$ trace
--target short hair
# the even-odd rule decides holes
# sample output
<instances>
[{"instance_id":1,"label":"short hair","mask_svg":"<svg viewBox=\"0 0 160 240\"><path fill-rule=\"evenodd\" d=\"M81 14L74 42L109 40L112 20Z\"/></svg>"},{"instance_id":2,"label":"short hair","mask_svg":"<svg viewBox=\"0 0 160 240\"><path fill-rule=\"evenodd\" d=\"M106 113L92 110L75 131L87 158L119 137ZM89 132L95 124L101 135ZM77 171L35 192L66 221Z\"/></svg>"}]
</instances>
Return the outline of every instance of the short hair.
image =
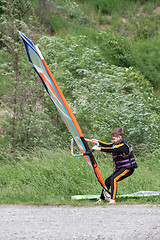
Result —
<instances>
[{"instance_id":1,"label":"short hair","mask_svg":"<svg viewBox=\"0 0 160 240\"><path fill-rule=\"evenodd\" d=\"M114 128L116 129L112 130L111 135L111 137L116 137L121 136L122 138L123 139L124 139L125 133L123 129L124 128Z\"/></svg>"}]
</instances>

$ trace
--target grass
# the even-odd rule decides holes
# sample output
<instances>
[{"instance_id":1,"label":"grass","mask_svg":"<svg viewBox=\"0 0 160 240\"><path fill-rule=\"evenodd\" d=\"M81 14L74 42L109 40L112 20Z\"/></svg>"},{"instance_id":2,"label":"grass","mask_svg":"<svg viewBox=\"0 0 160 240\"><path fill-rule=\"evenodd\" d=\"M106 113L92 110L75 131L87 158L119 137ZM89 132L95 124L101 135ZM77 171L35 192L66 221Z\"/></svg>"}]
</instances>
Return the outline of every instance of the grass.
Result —
<instances>
[{"instance_id":1,"label":"grass","mask_svg":"<svg viewBox=\"0 0 160 240\"><path fill-rule=\"evenodd\" d=\"M159 35L159 15L154 13L154 11L159 5L159 1L143 1L143 4L139 1L126 1L122 0L114 1L109 0L106 5L106 1L84 1L80 1L65 3L63 1L55 2L56 6L62 6L58 8L49 9L45 19L47 27L50 26L54 32L54 35L63 38L67 36L72 36L85 35L88 39L88 48L100 47L101 51L107 62L111 60L111 64L117 65L121 65L126 67L133 66L144 75L146 79L150 81L154 88L157 95L159 96L160 79L159 78ZM111 31L118 36L123 35L125 40L121 41L118 41L118 44L112 47L105 45L101 46L97 40L97 35L100 30L107 33ZM121 62L121 58L117 64L118 54L121 48L127 52L127 62ZM123 49L123 42L126 45L129 40L131 47ZM118 47L116 56L112 59L113 52L112 51ZM53 10L57 9L55 15ZM125 55L125 51L121 53Z\"/></svg>"},{"instance_id":2,"label":"grass","mask_svg":"<svg viewBox=\"0 0 160 240\"><path fill-rule=\"evenodd\" d=\"M62 150L53 151L44 149L28 153L21 152L16 157L16 161L12 159L1 163L0 172L0 204L25 204L48 205L71 205L88 206L95 205L95 201L79 201L71 200L71 195L94 194L100 194L101 190L101 187L96 178L88 166L83 158L73 158L68 151ZM143 190L154 191L160 191L159 172L160 163L158 160L158 152L156 158L153 163L150 159L155 157L151 155L143 162L137 158L139 167L131 177L123 181L118 184L118 194L125 194ZM104 178L112 173L112 161L110 155L99 154L97 157L98 164ZM156 197L134 198L117 199L117 204L158 204L160 201L160 196Z\"/></svg>"}]
</instances>

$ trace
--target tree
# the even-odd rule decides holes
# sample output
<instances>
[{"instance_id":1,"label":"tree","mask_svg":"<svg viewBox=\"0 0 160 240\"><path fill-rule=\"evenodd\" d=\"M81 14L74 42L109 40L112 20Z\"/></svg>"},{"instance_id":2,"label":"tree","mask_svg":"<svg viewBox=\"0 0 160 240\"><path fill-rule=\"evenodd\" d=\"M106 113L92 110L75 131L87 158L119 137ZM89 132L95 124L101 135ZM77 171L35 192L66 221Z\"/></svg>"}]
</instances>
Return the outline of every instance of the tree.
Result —
<instances>
[{"instance_id":1,"label":"tree","mask_svg":"<svg viewBox=\"0 0 160 240\"><path fill-rule=\"evenodd\" d=\"M1 95L3 106L7 107L8 111L8 115L7 120L9 120L4 122L4 127L6 134L9 138L13 148L13 150L16 146L17 142L21 142L22 146L25 143L26 148L30 143L30 139L31 131L30 127L32 115L34 114L36 107L35 107L38 100L35 97L34 90L31 93L31 89L36 89L39 95L43 94L42 88L35 88L36 80L32 81L33 77L28 80L30 69L27 60L24 56L24 50L22 50L22 43L18 33L18 29L28 31L26 25L23 21L23 17L27 12L29 8L29 2L20 0L14 1L9 0L5 1L0 1L3 5L3 12L1 16L1 36L3 36L2 40L3 44L3 48L1 49L2 67L1 71L2 75L1 81L2 89Z\"/></svg>"}]
</instances>

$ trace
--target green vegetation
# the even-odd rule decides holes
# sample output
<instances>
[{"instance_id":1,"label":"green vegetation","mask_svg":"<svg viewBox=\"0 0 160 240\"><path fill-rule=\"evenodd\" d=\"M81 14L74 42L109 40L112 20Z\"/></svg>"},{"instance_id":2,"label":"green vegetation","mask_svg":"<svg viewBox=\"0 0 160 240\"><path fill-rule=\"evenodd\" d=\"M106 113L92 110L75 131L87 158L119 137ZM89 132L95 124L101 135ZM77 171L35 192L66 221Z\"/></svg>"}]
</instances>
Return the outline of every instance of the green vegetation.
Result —
<instances>
[{"instance_id":1,"label":"green vegetation","mask_svg":"<svg viewBox=\"0 0 160 240\"><path fill-rule=\"evenodd\" d=\"M120 183L119 194L143 190L154 190L160 191L160 187L158 179L159 169L160 121L160 101L159 97L160 81L160 45L159 30L160 15L159 11L160 5L160 0L145 1L117 0L85 1L57 0L53 1L49 0L22 0L13 1L0 0L1 21L0 44L1 75L0 82L0 95L1 103L0 108L1 132L0 141L1 149L0 158L1 162L0 173L0 202L5 203L48 204L70 204L70 195L79 194L98 194L101 187L83 159L75 159L69 155L70 134L44 90L42 85L29 64L24 52L24 48L17 31L21 30L39 46L52 72L74 113L85 137L105 140L110 139L110 131L115 127L119 126L124 128L128 139L134 147L139 167L133 177L126 180L124 185ZM94 153L101 171L104 178L112 172L111 159L106 161L107 156ZM159 198L145 199L137 201L158 203Z\"/></svg>"},{"instance_id":2,"label":"green vegetation","mask_svg":"<svg viewBox=\"0 0 160 240\"><path fill-rule=\"evenodd\" d=\"M100 185L86 163L82 158L74 158L65 150L57 149L57 151L42 149L31 153L17 152L16 155L17 161L14 160L14 156L12 159L8 159L8 154L6 154L4 162L1 162L0 175L0 202L3 203L44 204L58 205L61 204L77 204L82 205L87 203L85 202L76 202L70 199L72 195L85 194L100 194L101 190L101 186ZM143 190L151 190L156 191L160 188L159 173L156 169L160 167L160 163L158 159L159 155L159 151L154 151L154 161L150 162L150 157L153 158L153 154L149 154L142 162L141 158L137 158L139 167L135 172L133 176L119 183L118 194L130 193ZM97 156L99 166L102 171L102 175L105 176L109 175L112 171L112 161L110 155L106 156L102 153ZM127 202L132 204L143 203L159 203L160 197L151 197L139 199L119 199L116 201L122 204ZM89 202L87 204L96 204Z\"/></svg>"}]
</instances>

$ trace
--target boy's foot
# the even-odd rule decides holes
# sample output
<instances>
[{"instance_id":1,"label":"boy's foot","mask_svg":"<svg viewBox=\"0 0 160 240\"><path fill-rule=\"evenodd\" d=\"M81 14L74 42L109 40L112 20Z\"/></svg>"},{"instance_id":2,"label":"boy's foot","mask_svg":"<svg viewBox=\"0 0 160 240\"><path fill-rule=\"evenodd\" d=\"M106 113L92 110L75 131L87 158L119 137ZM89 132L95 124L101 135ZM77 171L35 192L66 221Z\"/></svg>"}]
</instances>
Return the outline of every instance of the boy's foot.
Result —
<instances>
[{"instance_id":1,"label":"boy's foot","mask_svg":"<svg viewBox=\"0 0 160 240\"><path fill-rule=\"evenodd\" d=\"M116 201L112 199L111 199L109 203L112 204L116 204Z\"/></svg>"},{"instance_id":2,"label":"boy's foot","mask_svg":"<svg viewBox=\"0 0 160 240\"><path fill-rule=\"evenodd\" d=\"M104 201L104 200L100 198L96 203L103 203Z\"/></svg>"}]
</instances>

